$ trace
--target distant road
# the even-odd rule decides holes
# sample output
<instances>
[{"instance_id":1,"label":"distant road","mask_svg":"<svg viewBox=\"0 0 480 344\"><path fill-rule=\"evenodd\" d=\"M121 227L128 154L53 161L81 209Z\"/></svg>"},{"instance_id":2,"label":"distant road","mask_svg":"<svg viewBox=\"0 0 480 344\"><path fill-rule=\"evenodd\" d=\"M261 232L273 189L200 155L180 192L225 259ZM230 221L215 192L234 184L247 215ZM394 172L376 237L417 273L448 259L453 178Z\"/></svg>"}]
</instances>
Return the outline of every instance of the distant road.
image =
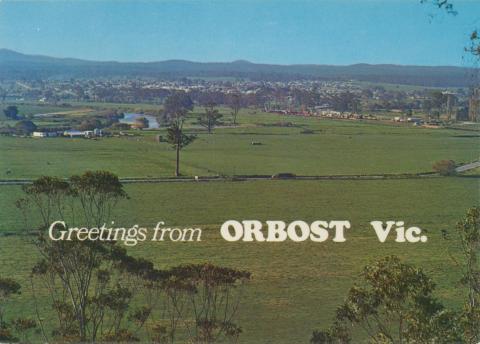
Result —
<instances>
[{"instance_id":1,"label":"distant road","mask_svg":"<svg viewBox=\"0 0 480 344\"><path fill-rule=\"evenodd\" d=\"M301 176L278 178L274 178L270 175L248 175L231 177L221 176L190 177L172 178L165 177L163 178L148 177L142 178L120 178L120 181L125 184L138 183L174 183L197 182L233 181L245 181L268 180L372 180L395 179L409 179L426 178L439 177L439 175L433 172L425 172L427 173L411 174L394 174L350 175L333 175L311 176ZM33 179L12 179L8 180L0 180L0 185L23 185L32 183Z\"/></svg>"},{"instance_id":2,"label":"distant road","mask_svg":"<svg viewBox=\"0 0 480 344\"><path fill-rule=\"evenodd\" d=\"M430 178L439 177L438 173L430 172L413 174L382 174L360 175L330 175L308 176L301 176L278 178L274 178L270 175L247 175L230 177L226 176L217 176L183 177L178 178L166 177L142 177L120 178L120 181L125 184L136 183L171 183L194 182L234 181L276 180L373 180L396 179L407 179ZM23 185L32 183L33 179L0 179L0 185ZM459 173L480 167L480 161L476 161L471 163L460 166L454 170Z\"/></svg>"},{"instance_id":3,"label":"distant road","mask_svg":"<svg viewBox=\"0 0 480 344\"><path fill-rule=\"evenodd\" d=\"M457 167L455 170L457 173L462 172L464 172L472 169L479 168L480 166L480 161L476 161L474 162Z\"/></svg>"}]
</instances>

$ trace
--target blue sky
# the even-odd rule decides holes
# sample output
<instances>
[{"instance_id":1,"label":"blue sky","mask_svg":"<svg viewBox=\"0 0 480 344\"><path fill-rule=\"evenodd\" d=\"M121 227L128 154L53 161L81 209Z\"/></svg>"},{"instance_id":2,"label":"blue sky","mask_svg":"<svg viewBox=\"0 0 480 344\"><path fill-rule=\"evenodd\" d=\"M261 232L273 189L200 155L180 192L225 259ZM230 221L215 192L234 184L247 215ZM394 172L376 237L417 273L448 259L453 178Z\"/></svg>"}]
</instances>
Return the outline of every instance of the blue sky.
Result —
<instances>
[{"instance_id":1,"label":"blue sky","mask_svg":"<svg viewBox=\"0 0 480 344\"><path fill-rule=\"evenodd\" d=\"M241 59L264 63L293 64L301 63L318 64L386 63L428 65L468 65L463 49L468 43L468 35L476 27L480 27L480 0L453 1L458 12L456 16L447 15L431 6L420 4L420 0L276 0L230 0L126 1L24 1L0 0L0 47L27 53L64 57L75 57L95 60L152 61L171 59L184 59L198 61L231 61Z\"/></svg>"}]
</instances>

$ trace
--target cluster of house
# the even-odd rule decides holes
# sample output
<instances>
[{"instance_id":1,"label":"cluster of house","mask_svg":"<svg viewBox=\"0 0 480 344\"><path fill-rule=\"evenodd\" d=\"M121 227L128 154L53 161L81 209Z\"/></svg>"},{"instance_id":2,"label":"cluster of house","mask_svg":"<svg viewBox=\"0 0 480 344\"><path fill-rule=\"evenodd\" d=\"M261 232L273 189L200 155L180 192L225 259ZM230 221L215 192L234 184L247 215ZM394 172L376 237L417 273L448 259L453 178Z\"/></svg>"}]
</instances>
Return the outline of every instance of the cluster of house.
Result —
<instances>
[{"instance_id":1,"label":"cluster of house","mask_svg":"<svg viewBox=\"0 0 480 344\"><path fill-rule=\"evenodd\" d=\"M374 120L378 119L375 116L367 114L360 114L352 112L345 111L343 112L331 110L321 110L316 107L315 111L302 111L280 110L269 110L266 112L284 115L305 116L312 116L328 118L337 119L352 119L356 120L367 119Z\"/></svg>"},{"instance_id":2,"label":"cluster of house","mask_svg":"<svg viewBox=\"0 0 480 344\"><path fill-rule=\"evenodd\" d=\"M395 116L393 119L394 122L405 122L412 123L417 126L420 125L424 124L424 120L422 118L410 117Z\"/></svg>"},{"instance_id":3,"label":"cluster of house","mask_svg":"<svg viewBox=\"0 0 480 344\"><path fill-rule=\"evenodd\" d=\"M328 110L321 110L316 112L316 116L328 118L339 119L361 120L362 119L377 120L377 117L369 114L359 114L354 112L350 112L346 111L344 112Z\"/></svg>"},{"instance_id":4,"label":"cluster of house","mask_svg":"<svg viewBox=\"0 0 480 344\"><path fill-rule=\"evenodd\" d=\"M105 135L104 134L102 129L96 129L92 130L88 130L84 131L76 130L54 131L46 132L48 131L35 131L32 133L32 137L40 138L53 137L87 138L101 137Z\"/></svg>"}]
</instances>

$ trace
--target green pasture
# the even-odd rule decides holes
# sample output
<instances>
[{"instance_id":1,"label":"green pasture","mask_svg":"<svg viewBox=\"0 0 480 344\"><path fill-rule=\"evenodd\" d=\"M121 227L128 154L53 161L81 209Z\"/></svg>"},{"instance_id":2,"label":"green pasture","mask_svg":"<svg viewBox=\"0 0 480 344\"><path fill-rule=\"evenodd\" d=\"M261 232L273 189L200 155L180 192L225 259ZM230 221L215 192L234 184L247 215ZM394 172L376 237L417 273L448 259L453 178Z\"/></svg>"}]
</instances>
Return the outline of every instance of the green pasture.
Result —
<instances>
[{"instance_id":1,"label":"green pasture","mask_svg":"<svg viewBox=\"0 0 480 344\"><path fill-rule=\"evenodd\" d=\"M431 171L432 164L437 160L450 159L460 163L478 159L480 148L480 137L477 133L451 129L429 129L372 121L340 121L290 116L281 116L246 110L241 114L239 127L225 126L217 128L210 134L194 124L194 114L188 121L187 130L197 134L197 140L183 150L181 154L181 173L185 175L224 175L263 174L270 175L281 172L289 172L302 175L379 174L388 173L411 173ZM155 135L166 135L164 130L154 131L131 131L137 136L104 138L97 140L58 138L37 139L33 138L0 137L0 179L33 178L45 175L68 176L88 170L104 169L112 171L122 177L173 176L175 153L169 144L156 142Z\"/></svg>"},{"instance_id":2,"label":"green pasture","mask_svg":"<svg viewBox=\"0 0 480 344\"><path fill-rule=\"evenodd\" d=\"M392 180L322 180L312 181L286 180L194 182L124 185L131 199L118 203L113 220L120 226L142 225L151 228L160 220L171 226L197 226L204 229L202 242L184 243L162 242L145 242L129 249L132 254L148 258L161 268L183 263L207 262L249 270L253 277L245 292L238 319L244 331L240 338L240 343L306 343L314 329L327 327L349 287L358 279L358 275L364 265L388 254L395 254L425 269L437 283L436 295L449 306L460 309L463 296L457 282L461 275L449 255L459 253L453 229L468 207L480 204L478 171L472 171L465 176ZM478 159L480 149L478 132L452 129L426 129L377 121L339 121L267 114L248 109L241 112L237 128L226 124L209 134L195 124L195 114L191 115L186 126L189 132L198 134L197 140L183 150L181 156L181 172L188 176L294 173L300 175L322 175L412 173L430 171L435 160L451 159L459 163ZM38 139L0 136L0 179L35 178L44 175L68 176L90 170L108 170L122 177L173 176L175 153L168 144L155 142L156 135L165 135L164 129L156 131L130 131L134 136L104 138L96 140L58 138ZM35 249L21 234L26 227L14 202L22 196L21 186L0 184L0 275L16 277L24 287L23 293L12 299L6 312L11 315L32 315L32 298L28 276L36 258ZM286 221L349 220L352 225L345 243L291 243L228 243L220 237L219 226L229 219L281 220ZM373 220L398 220L423 229L429 242L422 244L379 242L368 223ZM31 227L38 224L38 214L29 218ZM41 314L47 321L53 314L45 309ZM228 123L229 109L221 109ZM45 291L39 290L37 294L46 300ZM449 232L446 240L441 236L444 230Z\"/></svg>"},{"instance_id":3,"label":"green pasture","mask_svg":"<svg viewBox=\"0 0 480 344\"><path fill-rule=\"evenodd\" d=\"M449 256L458 252L453 228L468 207L478 204L479 178L449 178L367 181L268 181L141 184L130 184L125 187L131 199L119 203L114 216L117 225L127 226L137 224L151 228L158 221L164 221L170 226L194 225L203 229L203 241L190 243L158 242L144 242L129 250L132 254L152 259L159 268L193 262L209 262L252 271L253 278L246 289L239 313L239 322L244 331L240 338L240 343L307 343L313 329L327 327L348 289L353 284L364 265L386 255L397 254L409 262L417 264L433 277L437 285L436 295L451 307L459 309L463 295L457 284L460 273ZM343 243L284 242L280 243L228 243L221 238L219 231L220 224L229 219L283 220L288 221L301 219L308 222L316 220L351 220L352 228L346 232L347 241ZM28 274L36 258L35 251L26 238L16 235L0 236L0 275L13 276L24 286L23 293L12 300L8 306L11 314L33 316ZM426 244L395 243L391 237L385 244L379 242L368 223L373 220L402 220L409 226L419 226L429 238ZM24 227L13 202L22 194L19 186L0 186L0 214L3 231L20 233ZM46 321L52 315L48 310L41 313ZM447 240L442 239L441 230L448 230ZM45 300L43 290L36 291Z\"/></svg>"}]
</instances>

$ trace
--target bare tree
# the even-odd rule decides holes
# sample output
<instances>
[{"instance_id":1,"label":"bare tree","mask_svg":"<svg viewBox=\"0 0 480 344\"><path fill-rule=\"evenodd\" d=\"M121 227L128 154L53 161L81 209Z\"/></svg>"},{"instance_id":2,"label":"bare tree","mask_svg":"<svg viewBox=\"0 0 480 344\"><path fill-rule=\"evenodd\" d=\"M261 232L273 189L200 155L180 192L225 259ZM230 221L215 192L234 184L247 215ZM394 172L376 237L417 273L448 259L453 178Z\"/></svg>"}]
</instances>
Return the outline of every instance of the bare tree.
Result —
<instances>
[{"instance_id":1,"label":"bare tree","mask_svg":"<svg viewBox=\"0 0 480 344\"><path fill-rule=\"evenodd\" d=\"M242 102L241 95L237 93L234 93L229 95L228 100L228 104L231 109L232 109L232 113L233 125L237 125L237 120L238 114L239 112L242 107Z\"/></svg>"}]
</instances>

